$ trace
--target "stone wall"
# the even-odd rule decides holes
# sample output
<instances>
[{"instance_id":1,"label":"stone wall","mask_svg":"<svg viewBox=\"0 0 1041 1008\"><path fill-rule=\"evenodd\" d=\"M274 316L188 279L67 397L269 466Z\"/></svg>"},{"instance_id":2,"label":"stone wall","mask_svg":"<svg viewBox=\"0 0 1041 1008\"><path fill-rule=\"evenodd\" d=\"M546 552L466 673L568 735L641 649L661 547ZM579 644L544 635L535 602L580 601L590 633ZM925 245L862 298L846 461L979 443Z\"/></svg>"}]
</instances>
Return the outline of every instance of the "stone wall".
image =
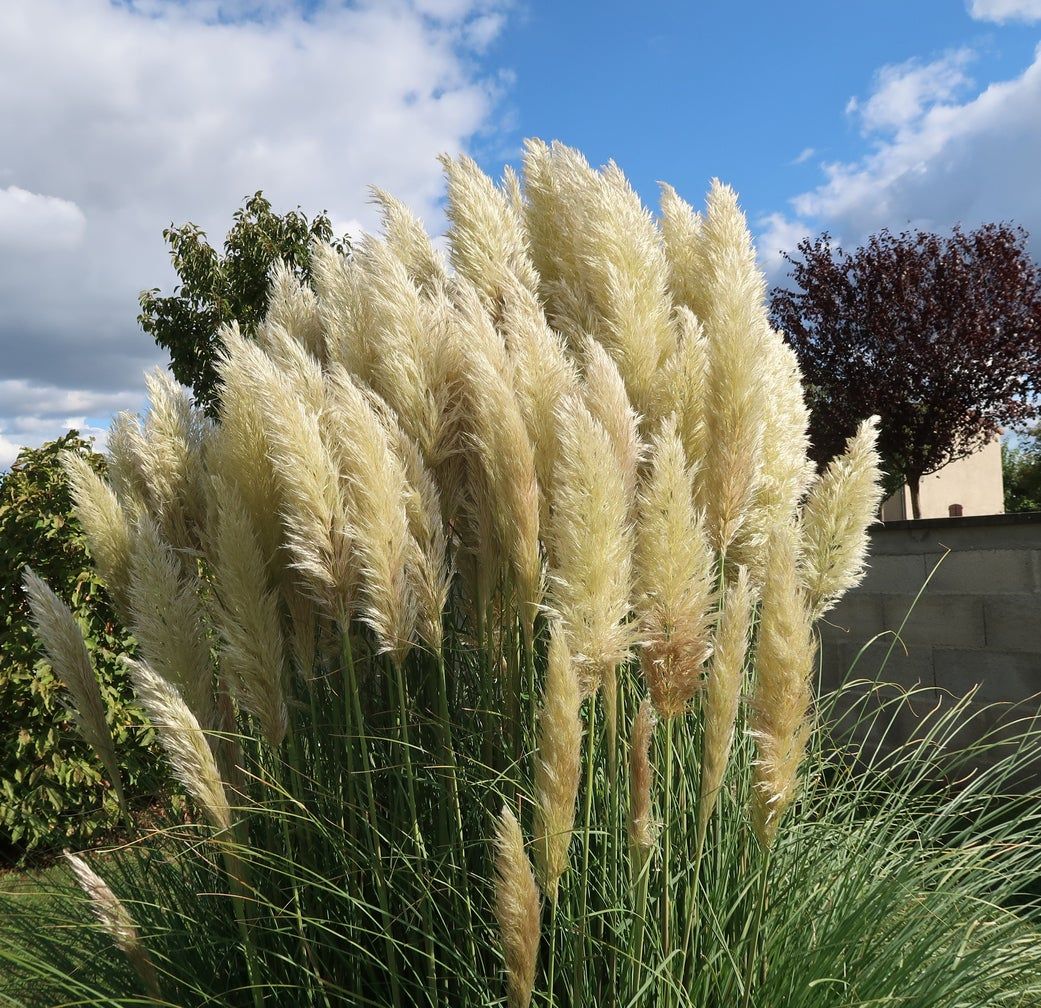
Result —
<instances>
[{"instance_id":1,"label":"stone wall","mask_svg":"<svg viewBox=\"0 0 1041 1008\"><path fill-rule=\"evenodd\" d=\"M852 677L928 688L919 704L942 703L977 686L978 704L1009 703L1008 713L985 712L978 723L981 731L1004 719L1041 709L1041 514L1011 515L891 522L873 528L868 576L821 623L824 684L835 684L853 666ZM886 631L900 631L900 642ZM878 634L886 635L868 644Z\"/></svg>"}]
</instances>

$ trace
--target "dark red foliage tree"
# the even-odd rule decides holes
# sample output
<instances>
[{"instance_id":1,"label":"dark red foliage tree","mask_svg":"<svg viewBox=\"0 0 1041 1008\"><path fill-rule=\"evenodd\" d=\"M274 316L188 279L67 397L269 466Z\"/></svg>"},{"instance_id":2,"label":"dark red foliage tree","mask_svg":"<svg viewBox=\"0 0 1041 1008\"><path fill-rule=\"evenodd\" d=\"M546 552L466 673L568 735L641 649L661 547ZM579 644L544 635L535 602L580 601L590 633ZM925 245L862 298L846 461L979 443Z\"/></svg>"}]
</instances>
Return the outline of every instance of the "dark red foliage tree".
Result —
<instances>
[{"instance_id":1,"label":"dark red foliage tree","mask_svg":"<svg viewBox=\"0 0 1041 1008\"><path fill-rule=\"evenodd\" d=\"M956 227L949 236L918 232L892 233L885 229L848 254L827 235L803 240L788 258L794 289L778 287L771 293L771 317L797 354L805 377L815 458L823 462L839 452L859 421L875 413L880 416L880 450L894 489L905 481L910 489L914 517L920 517L919 486L922 477L978 449L1004 427L1038 418L1037 393L1041 384L1041 270L1027 253L1027 235L1021 228L991 223L967 233Z\"/></svg>"}]
</instances>

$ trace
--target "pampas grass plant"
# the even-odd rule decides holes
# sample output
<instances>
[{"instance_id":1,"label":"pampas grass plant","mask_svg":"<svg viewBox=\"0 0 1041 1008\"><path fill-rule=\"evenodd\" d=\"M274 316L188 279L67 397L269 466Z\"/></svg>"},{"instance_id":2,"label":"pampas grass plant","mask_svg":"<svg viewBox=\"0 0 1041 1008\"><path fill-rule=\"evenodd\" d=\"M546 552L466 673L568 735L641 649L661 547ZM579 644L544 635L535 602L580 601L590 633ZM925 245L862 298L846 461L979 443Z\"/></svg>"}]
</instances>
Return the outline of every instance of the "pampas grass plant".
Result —
<instances>
[{"instance_id":1,"label":"pampas grass plant","mask_svg":"<svg viewBox=\"0 0 1041 1008\"><path fill-rule=\"evenodd\" d=\"M364 240L349 257L316 246L313 292L276 267L269 315L250 341L234 325L222 332L220 408L211 423L162 375L151 379L151 412L114 422L108 483L69 465L91 550L142 645L132 679L191 806L82 861L41 912L9 899L0 933L9 1002L26 1005L479 1006L950 1006L1036 1004L1041 987L1034 881L1041 865L1037 801L1008 794L1031 757L1037 734L1025 724L1020 742L954 755L967 707L943 707L896 760L879 742L878 711L849 691L818 696L815 622L861 575L880 482L871 421L818 478L807 461L806 414L796 364L768 322L750 235L732 190L714 183L702 215L665 187L660 219L646 211L616 165L596 170L571 148L530 142L521 175L496 184L467 159L447 159L450 269L407 208L377 189L386 235ZM108 754L88 669L59 601L27 574L42 640L101 759ZM967 777L968 759L996 758ZM95 910L85 916L78 881Z\"/></svg>"}]
</instances>

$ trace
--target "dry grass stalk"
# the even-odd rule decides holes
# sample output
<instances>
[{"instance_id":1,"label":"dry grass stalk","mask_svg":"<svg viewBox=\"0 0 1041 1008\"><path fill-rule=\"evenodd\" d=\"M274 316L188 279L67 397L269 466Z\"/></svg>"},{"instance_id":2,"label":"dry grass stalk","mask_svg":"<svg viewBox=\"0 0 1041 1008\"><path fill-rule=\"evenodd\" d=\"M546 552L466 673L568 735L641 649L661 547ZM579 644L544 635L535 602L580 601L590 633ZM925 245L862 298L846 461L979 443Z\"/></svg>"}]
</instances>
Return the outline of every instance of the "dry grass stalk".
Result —
<instances>
[{"instance_id":1,"label":"dry grass stalk","mask_svg":"<svg viewBox=\"0 0 1041 1008\"><path fill-rule=\"evenodd\" d=\"M535 858L543 891L551 903L556 900L559 879L567 868L569 847L573 828L581 769L583 726L581 717L582 689L568 650L564 632L559 622L555 620L550 624L550 639L542 710L539 715L538 744L534 767L535 811L534 816Z\"/></svg>"},{"instance_id":2,"label":"dry grass stalk","mask_svg":"<svg viewBox=\"0 0 1041 1008\"><path fill-rule=\"evenodd\" d=\"M630 747L630 808L629 835L632 846L639 852L641 861L651 852L657 839L658 825L653 816L652 801L653 770L650 759L650 753L656 721L652 704L648 698L644 698L634 721Z\"/></svg>"},{"instance_id":3,"label":"dry grass stalk","mask_svg":"<svg viewBox=\"0 0 1041 1008\"><path fill-rule=\"evenodd\" d=\"M639 500L639 522L636 535L637 611L640 618L641 664L657 714L666 719L682 715L702 684L703 666L711 654L714 599L715 556L709 546L700 513L695 508L689 471L674 416L669 418L652 442L649 469Z\"/></svg>"},{"instance_id":4,"label":"dry grass stalk","mask_svg":"<svg viewBox=\"0 0 1041 1008\"><path fill-rule=\"evenodd\" d=\"M811 730L812 676L816 647L808 601L799 580L797 530L792 524L774 530L770 543L763 589L756 652L756 675L752 701L751 729L757 749L751 814L756 835L764 847L771 846L783 815L796 796L799 772Z\"/></svg>"},{"instance_id":5,"label":"dry grass stalk","mask_svg":"<svg viewBox=\"0 0 1041 1008\"><path fill-rule=\"evenodd\" d=\"M155 728L175 776L199 805L211 825L220 830L229 830L232 824L231 811L221 777L211 748L199 722L174 686L151 669L147 663L126 658L125 662L130 672L138 699Z\"/></svg>"},{"instance_id":6,"label":"dry grass stalk","mask_svg":"<svg viewBox=\"0 0 1041 1008\"><path fill-rule=\"evenodd\" d=\"M540 912L538 890L533 872L524 847L524 841L520 826L508 806L504 806L497 824L495 867L496 871L494 908L506 964L510 1008L526 1008L530 1004L534 983L540 932Z\"/></svg>"},{"instance_id":7,"label":"dry grass stalk","mask_svg":"<svg viewBox=\"0 0 1041 1008\"><path fill-rule=\"evenodd\" d=\"M78 883L90 900L91 909L99 924L129 961L149 995L159 1000L160 995L158 976L154 965L141 940L138 928L127 908L106 883L83 859L66 851L65 857Z\"/></svg>"},{"instance_id":8,"label":"dry grass stalk","mask_svg":"<svg viewBox=\"0 0 1041 1008\"><path fill-rule=\"evenodd\" d=\"M105 705L97 678L80 625L69 607L27 566L23 573L23 581L38 636L58 677L71 694L73 702L68 709L82 737L95 751L106 770L123 812L127 814L127 806L113 740L107 722Z\"/></svg>"},{"instance_id":9,"label":"dry grass stalk","mask_svg":"<svg viewBox=\"0 0 1041 1008\"><path fill-rule=\"evenodd\" d=\"M860 425L856 433L847 441L845 454L834 458L813 485L802 515L803 555L803 576L815 618L827 612L844 593L862 580L868 543L867 528L876 516L882 495L879 456L876 448L878 436L878 417L873 417Z\"/></svg>"},{"instance_id":10,"label":"dry grass stalk","mask_svg":"<svg viewBox=\"0 0 1041 1008\"><path fill-rule=\"evenodd\" d=\"M744 681L744 672L752 624L754 595L746 568L738 566L735 579L726 589L721 617L716 631L713 657L709 667L702 707L704 729L698 807L699 845L703 842L729 762Z\"/></svg>"}]
</instances>

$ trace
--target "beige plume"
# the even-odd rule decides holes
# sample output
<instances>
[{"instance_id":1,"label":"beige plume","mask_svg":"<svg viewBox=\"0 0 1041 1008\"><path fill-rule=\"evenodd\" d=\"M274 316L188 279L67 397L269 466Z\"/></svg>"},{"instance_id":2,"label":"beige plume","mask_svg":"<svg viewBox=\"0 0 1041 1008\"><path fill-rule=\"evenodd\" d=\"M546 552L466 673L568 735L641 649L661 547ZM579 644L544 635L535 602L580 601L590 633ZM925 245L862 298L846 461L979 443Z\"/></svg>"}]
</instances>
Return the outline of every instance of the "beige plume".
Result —
<instances>
[{"instance_id":1,"label":"beige plume","mask_svg":"<svg viewBox=\"0 0 1041 1008\"><path fill-rule=\"evenodd\" d=\"M23 582L38 635L56 674L72 696L73 703L68 709L85 741L93 748L106 770L122 810L126 813L127 808L122 779L112 737L107 722L105 705L98 680L80 626L71 609L27 566L23 573Z\"/></svg>"},{"instance_id":2,"label":"beige plume","mask_svg":"<svg viewBox=\"0 0 1041 1008\"><path fill-rule=\"evenodd\" d=\"M524 841L520 826L508 806L504 806L497 824L495 843L495 895L494 908L506 965L510 1008L526 1008L530 1004L534 983L540 932L540 912L538 891L532 869L524 847Z\"/></svg>"}]
</instances>

